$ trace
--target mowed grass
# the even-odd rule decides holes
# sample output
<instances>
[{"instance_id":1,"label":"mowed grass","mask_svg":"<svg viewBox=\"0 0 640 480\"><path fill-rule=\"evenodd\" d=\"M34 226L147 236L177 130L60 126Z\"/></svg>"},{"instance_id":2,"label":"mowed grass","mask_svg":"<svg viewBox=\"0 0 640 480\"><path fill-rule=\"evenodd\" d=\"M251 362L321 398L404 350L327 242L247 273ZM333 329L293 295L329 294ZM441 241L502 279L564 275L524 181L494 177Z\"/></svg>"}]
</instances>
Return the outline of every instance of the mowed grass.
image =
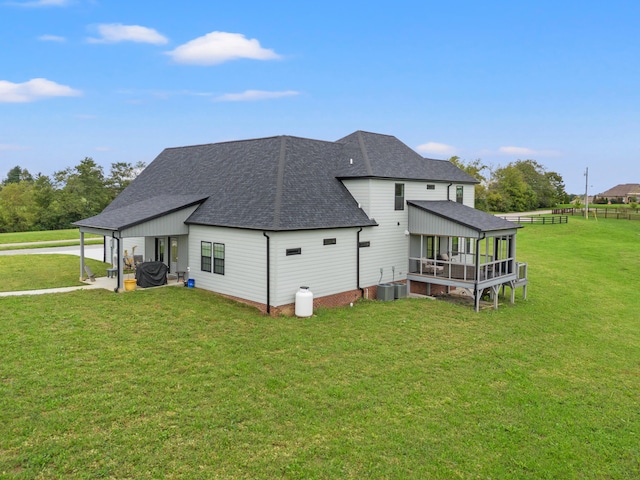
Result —
<instances>
[{"instance_id":1,"label":"mowed grass","mask_svg":"<svg viewBox=\"0 0 640 480\"><path fill-rule=\"evenodd\" d=\"M79 243L80 234L78 229L65 229L63 230L39 231L27 232L0 233L0 246L7 244L17 243L36 242L70 240L77 240ZM86 233L85 238L102 238L100 236Z\"/></svg>"},{"instance_id":2,"label":"mowed grass","mask_svg":"<svg viewBox=\"0 0 640 480\"><path fill-rule=\"evenodd\" d=\"M64 230L5 233L0 233L0 251L19 249L28 249L62 246L72 246L80 244L80 235L78 229L67 229ZM92 234L85 234L85 244L99 244L104 241L104 237ZM16 243L20 244L29 242L37 242L37 243L15 246Z\"/></svg>"},{"instance_id":3,"label":"mowed grass","mask_svg":"<svg viewBox=\"0 0 640 480\"><path fill-rule=\"evenodd\" d=\"M14 255L0 256L0 292L32 290L83 285L80 279L80 261L79 256L63 254L37 254L33 255ZM105 276L106 269L112 265L91 259L85 257L85 262L96 276Z\"/></svg>"},{"instance_id":4,"label":"mowed grass","mask_svg":"<svg viewBox=\"0 0 640 480\"><path fill-rule=\"evenodd\" d=\"M638 287L640 226L634 222L570 220L568 225L527 226L518 233L519 260L529 262L529 299L498 309L474 313L471 308L422 299L358 303L352 308L322 309L309 319L263 317L253 309L197 289L165 288L116 295L107 291L84 291L51 296L0 298L0 478L318 478L474 478L598 479L640 478L640 348Z\"/></svg>"}]
</instances>

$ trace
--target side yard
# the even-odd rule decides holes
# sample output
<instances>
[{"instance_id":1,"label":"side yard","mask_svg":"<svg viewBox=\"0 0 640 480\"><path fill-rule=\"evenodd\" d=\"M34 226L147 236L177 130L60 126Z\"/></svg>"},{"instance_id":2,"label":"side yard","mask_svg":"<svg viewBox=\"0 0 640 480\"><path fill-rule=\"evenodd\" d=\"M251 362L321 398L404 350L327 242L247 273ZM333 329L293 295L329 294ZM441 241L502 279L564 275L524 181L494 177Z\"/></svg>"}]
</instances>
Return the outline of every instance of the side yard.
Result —
<instances>
[{"instance_id":1,"label":"side yard","mask_svg":"<svg viewBox=\"0 0 640 480\"><path fill-rule=\"evenodd\" d=\"M0 478L293 478L462 478L513 478L620 479L640 477L640 333L637 322L640 303L637 281L640 262L638 223L574 220L562 225L528 225L518 233L518 257L529 264L529 299L516 298L516 305L476 313L467 307L424 299L405 299L392 302L362 301L349 308L318 310L312 318L267 318L251 308L198 289L170 288L116 294L98 290L46 296L0 298ZM24 277L45 267L25 265ZM71 274L77 278L78 257L68 257L74 261Z\"/></svg>"}]
</instances>

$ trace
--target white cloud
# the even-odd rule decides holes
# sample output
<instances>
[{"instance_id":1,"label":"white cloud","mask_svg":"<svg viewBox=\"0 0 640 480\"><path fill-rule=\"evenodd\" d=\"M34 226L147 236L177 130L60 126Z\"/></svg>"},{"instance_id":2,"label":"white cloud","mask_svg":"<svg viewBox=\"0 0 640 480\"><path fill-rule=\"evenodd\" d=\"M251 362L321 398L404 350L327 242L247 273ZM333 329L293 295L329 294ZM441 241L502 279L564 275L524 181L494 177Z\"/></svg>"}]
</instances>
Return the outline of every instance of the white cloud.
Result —
<instances>
[{"instance_id":1,"label":"white cloud","mask_svg":"<svg viewBox=\"0 0 640 480\"><path fill-rule=\"evenodd\" d=\"M233 93L225 94L215 98L215 101L224 102L253 101L272 99L299 95L299 92L290 90L286 91L272 91L248 90L241 93Z\"/></svg>"},{"instance_id":2,"label":"white cloud","mask_svg":"<svg viewBox=\"0 0 640 480\"><path fill-rule=\"evenodd\" d=\"M457 151L456 147L445 144L433 142L427 142L429 143L422 144L416 147L416 150L421 153L440 155L454 155Z\"/></svg>"},{"instance_id":3,"label":"white cloud","mask_svg":"<svg viewBox=\"0 0 640 480\"><path fill-rule=\"evenodd\" d=\"M107 152L111 151L111 147L103 146L97 146L96 148L95 146L95 151L102 152Z\"/></svg>"},{"instance_id":4,"label":"white cloud","mask_svg":"<svg viewBox=\"0 0 640 480\"><path fill-rule=\"evenodd\" d=\"M14 83L7 81L0 80L0 103L23 103L30 102L50 97L71 96L79 96L83 93L68 86L58 84L52 81L42 78L35 78L23 83Z\"/></svg>"},{"instance_id":5,"label":"white cloud","mask_svg":"<svg viewBox=\"0 0 640 480\"><path fill-rule=\"evenodd\" d=\"M511 155L530 155L535 153L535 151L531 149L523 147L508 146L504 146L499 148L499 152L504 154Z\"/></svg>"},{"instance_id":6,"label":"white cloud","mask_svg":"<svg viewBox=\"0 0 640 480\"><path fill-rule=\"evenodd\" d=\"M28 148L26 147L14 144L0 144L0 152L5 151L16 151L25 150Z\"/></svg>"},{"instance_id":7,"label":"white cloud","mask_svg":"<svg viewBox=\"0 0 640 480\"><path fill-rule=\"evenodd\" d=\"M40 7L58 6L61 7L67 6L71 4L73 0L34 0L32 1L21 2L15 1L11 1L4 3L7 5L35 8Z\"/></svg>"},{"instance_id":8,"label":"white cloud","mask_svg":"<svg viewBox=\"0 0 640 480\"><path fill-rule=\"evenodd\" d=\"M536 150L529 148L524 147L508 146L504 146L498 148L498 153L505 155L518 156L555 156L559 155L559 152L551 150Z\"/></svg>"},{"instance_id":9,"label":"white cloud","mask_svg":"<svg viewBox=\"0 0 640 480\"><path fill-rule=\"evenodd\" d=\"M61 36L53 35L42 35L37 39L41 41L52 42L57 42L62 43L66 42L66 38Z\"/></svg>"},{"instance_id":10,"label":"white cloud","mask_svg":"<svg viewBox=\"0 0 640 480\"><path fill-rule=\"evenodd\" d=\"M270 60L282 58L272 50L263 48L257 39L247 39L243 34L214 31L190 41L167 53L176 63L198 65L217 65L227 61L245 58L259 60Z\"/></svg>"},{"instance_id":11,"label":"white cloud","mask_svg":"<svg viewBox=\"0 0 640 480\"><path fill-rule=\"evenodd\" d=\"M154 29L137 25L107 24L102 24L97 26L98 31L101 36L100 38L88 38L89 43L117 43L127 41L160 45L168 43L168 38L158 32Z\"/></svg>"}]
</instances>

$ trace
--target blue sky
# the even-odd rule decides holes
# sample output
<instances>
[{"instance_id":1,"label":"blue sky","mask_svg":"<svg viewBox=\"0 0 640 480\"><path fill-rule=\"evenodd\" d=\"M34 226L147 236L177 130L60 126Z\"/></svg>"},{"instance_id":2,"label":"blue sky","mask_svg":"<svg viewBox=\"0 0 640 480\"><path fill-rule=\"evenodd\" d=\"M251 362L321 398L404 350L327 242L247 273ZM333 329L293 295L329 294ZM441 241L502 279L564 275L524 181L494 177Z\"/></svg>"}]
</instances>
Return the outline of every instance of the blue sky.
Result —
<instances>
[{"instance_id":1,"label":"blue sky","mask_svg":"<svg viewBox=\"0 0 640 480\"><path fill-rule=\"evenodd\" d=\"M638 29L640 2L622 0L574 2L546 1L432 1L358 2L326 0L322 2L278 1L215 1L0 0L0 178L16 165L48 175L74 165L89 155L107 170L112 162L150 162L166 147L286 134L334 141L358 129L394 135L426 157L447 159L452 155L498 167L518 159L533 159L562 175L569 193L585 193L585 168L589 166L589 193L599 193L619 183L640 183L640 36Z\"/></svg>"}]
</instances>

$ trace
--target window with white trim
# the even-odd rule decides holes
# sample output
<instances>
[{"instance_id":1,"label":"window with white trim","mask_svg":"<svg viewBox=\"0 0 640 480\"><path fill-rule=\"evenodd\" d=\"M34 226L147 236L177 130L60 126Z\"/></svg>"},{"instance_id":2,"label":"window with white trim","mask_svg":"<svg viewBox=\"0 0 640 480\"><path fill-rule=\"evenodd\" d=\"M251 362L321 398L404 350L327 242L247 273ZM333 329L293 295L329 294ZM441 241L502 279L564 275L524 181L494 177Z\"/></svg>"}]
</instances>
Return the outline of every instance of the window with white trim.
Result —
<instances>
[{"instance_id":1,"label":"window with white trim","mask_svg":"<svg viewBox=\"0 0 640 480\"><path fill-rule=\"evenodd\" d=\"M395 186L395 210L404 210L404 184L402 183L396 183Z\"/></svg>"}]
</instances>

